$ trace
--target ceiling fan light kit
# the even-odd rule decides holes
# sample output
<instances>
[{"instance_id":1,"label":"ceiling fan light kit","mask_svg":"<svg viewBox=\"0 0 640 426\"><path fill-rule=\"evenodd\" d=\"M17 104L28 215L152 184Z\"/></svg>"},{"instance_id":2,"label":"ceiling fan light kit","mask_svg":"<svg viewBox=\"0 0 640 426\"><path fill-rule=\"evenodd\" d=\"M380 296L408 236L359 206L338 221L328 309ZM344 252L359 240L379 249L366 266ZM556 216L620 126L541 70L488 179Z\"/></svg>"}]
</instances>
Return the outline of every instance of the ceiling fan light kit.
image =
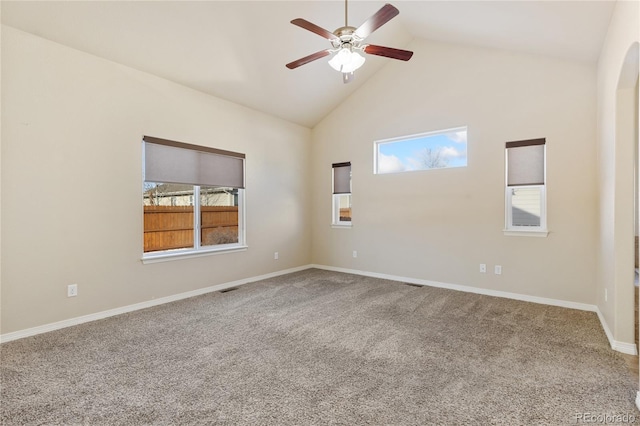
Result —
<instances>
[{"instance_id":1,"label":"ceiling fan light kit","mask_svg":"<svg viewBox=\"0 0 640 426\"><path fill-rule=\"evenodd\" d=\"M342 73L344 84L352 81L354 72L364 64L365 58L359 52L400 60L408 61L414 53L410 51L380 46L363 44L364 39L380 27L399 14L398 8L386 3L381 9L368 19L358 28L347 26L347 0L345 0L345 26L331 32L301 18L293 19L291 23L325 38L331 42L332 48L317 52L287 64L286 68L293 69L326 56L333 55L328 63L334 69Z\"/></svg>"},{"instance_id":2,"label":"ceiling fan light kit","mask_svg":"<svg viewBox=\"0 0 640 426\"><path fill-rule=\"evenodd\" d=\"M338 52L334 54L333 58L328 62L331 67L337 71L344 73L352 73L363 65L366 59L361 55L354 51L349 48L341 48Z\"/></svg>"}]
</instances>

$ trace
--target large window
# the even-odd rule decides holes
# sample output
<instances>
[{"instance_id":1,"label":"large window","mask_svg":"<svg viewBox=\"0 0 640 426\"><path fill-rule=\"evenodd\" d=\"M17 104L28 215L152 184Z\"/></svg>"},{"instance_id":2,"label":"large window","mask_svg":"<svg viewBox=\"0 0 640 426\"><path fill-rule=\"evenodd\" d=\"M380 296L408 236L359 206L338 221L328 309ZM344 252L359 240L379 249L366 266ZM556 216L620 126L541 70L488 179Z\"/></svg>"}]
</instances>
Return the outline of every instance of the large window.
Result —
<instances>
[{"instance_id":1,"label":"large window","mask_svg":"<svg viewBox=\"0 0 640 426\"><path fill-rule=\"evenodd\" d=\"M506 192L505 196L506 204L506 233L526 235L547 236L546 207L546 157L545 138L539 139L510 142L506 143Z\"/></svg>"},{"instance_id":2,"label":"large window","mask_svg":"<svg viewBox=\"0 0 640 426\"><path fill-rule=\"evenodd\" d=\"M467 127L456 128L384 140L376 141L374 156L375 160L374 173L379 174L405 172L454 167L463 167L467 165Z\"/></svg>"},{"instance_id":3,"label":"large window","mask_svg":"<svg viewBox=\"0 0 640 426\"><path fill-rule=\"evenodd\" d=\"M345 162L343 163L336 163L332 165L333 177L333 196L332 207L333 215L332 224L336 226L351 226L352 217L351 202L351 162Z\"/></svg>"},{"instance_id":4,"label":"large window","mask_svg":"<svg viewBox=\"0 0 640 426\"><path fill-rule=\"evenodd\" d=\"M144 258L148 259L245 248L244 221L244 154L220 150L145 136L143 141L144 161L143 207L144 211Z\"/></svg>"}]
</instances>

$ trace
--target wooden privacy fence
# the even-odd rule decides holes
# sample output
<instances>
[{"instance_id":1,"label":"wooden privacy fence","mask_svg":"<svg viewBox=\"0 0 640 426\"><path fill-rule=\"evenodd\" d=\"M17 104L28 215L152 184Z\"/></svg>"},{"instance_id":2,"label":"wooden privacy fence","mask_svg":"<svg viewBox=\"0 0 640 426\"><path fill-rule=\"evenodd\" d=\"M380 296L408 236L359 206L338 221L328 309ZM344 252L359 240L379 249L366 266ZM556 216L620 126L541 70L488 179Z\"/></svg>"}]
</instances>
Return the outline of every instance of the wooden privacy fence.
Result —
<instances>
[{"instance_id":1,"label":"wooden privacy fence","mask_svg":"<svg viewBox=\"0 0 640 426\"><path fill-rule=\"evenodd\" d=\"M193 206L144 206L144 252L148 252L173 249L194 247L194 211ZM201 206L201 224L200 239L203 246L238 242L238 206Z\"/></svg>"},{"instance_id":2,"label":"wooden privacy fence","mask_svg":"<svg viewBox=\"0 0 640 426\"><path fill-rule=\"evenodd\" d=\"M339 211L339 217L340 221L351 221L351 208L340 208Z\"/></svg>"}]
</instances>

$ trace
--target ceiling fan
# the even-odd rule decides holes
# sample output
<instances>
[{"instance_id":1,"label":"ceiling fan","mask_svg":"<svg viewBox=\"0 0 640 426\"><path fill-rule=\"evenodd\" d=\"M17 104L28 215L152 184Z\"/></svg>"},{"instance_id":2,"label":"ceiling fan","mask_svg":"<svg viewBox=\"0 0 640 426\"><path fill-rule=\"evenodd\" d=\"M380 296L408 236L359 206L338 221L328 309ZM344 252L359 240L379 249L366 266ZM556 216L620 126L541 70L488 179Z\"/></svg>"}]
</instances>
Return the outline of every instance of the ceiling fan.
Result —
<instances>
[{"instance_id":1,"label":"ceiling fan","mask_svg":"<svg viewBox=\"0 0 640 426\"><path fill-rule=\"evenodd\" d=\"M365 58L358 52L406 61L412 57L413 52L399 49L362 43L365 38L386 23L399 14L399 10L390 4L386 4L372 16L357 28L348 25L347 18L347 0L345 0L345 26L338 28L333 33L302 18L293 19L291 23L328 39L333 47L312 54L287 64L286 68L293 69L332 54L334 55L329 61L330 66L343 74L343 82L348 83L353 80L355 70L364 64Z\"/></svg>"}]
</instances>

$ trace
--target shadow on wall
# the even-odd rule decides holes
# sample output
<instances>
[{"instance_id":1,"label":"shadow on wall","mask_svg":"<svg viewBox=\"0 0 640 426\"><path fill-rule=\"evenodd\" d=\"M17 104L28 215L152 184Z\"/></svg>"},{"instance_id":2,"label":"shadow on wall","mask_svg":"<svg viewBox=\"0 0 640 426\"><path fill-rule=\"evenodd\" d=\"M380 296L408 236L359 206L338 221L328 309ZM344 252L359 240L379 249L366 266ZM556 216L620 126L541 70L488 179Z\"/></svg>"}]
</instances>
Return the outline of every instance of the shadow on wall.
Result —
<instances>
[{"instance_id":1,"label":"shadow on wall","mask_svg":"<svg viewBox=\"0 0 640 426\"><path fill-rule=\"evenodd\" d=\"M512 207L512 220L514 225L521 226L540 226L540 216L531 213L516 207Z\"/></svg>"}]
</instances>

